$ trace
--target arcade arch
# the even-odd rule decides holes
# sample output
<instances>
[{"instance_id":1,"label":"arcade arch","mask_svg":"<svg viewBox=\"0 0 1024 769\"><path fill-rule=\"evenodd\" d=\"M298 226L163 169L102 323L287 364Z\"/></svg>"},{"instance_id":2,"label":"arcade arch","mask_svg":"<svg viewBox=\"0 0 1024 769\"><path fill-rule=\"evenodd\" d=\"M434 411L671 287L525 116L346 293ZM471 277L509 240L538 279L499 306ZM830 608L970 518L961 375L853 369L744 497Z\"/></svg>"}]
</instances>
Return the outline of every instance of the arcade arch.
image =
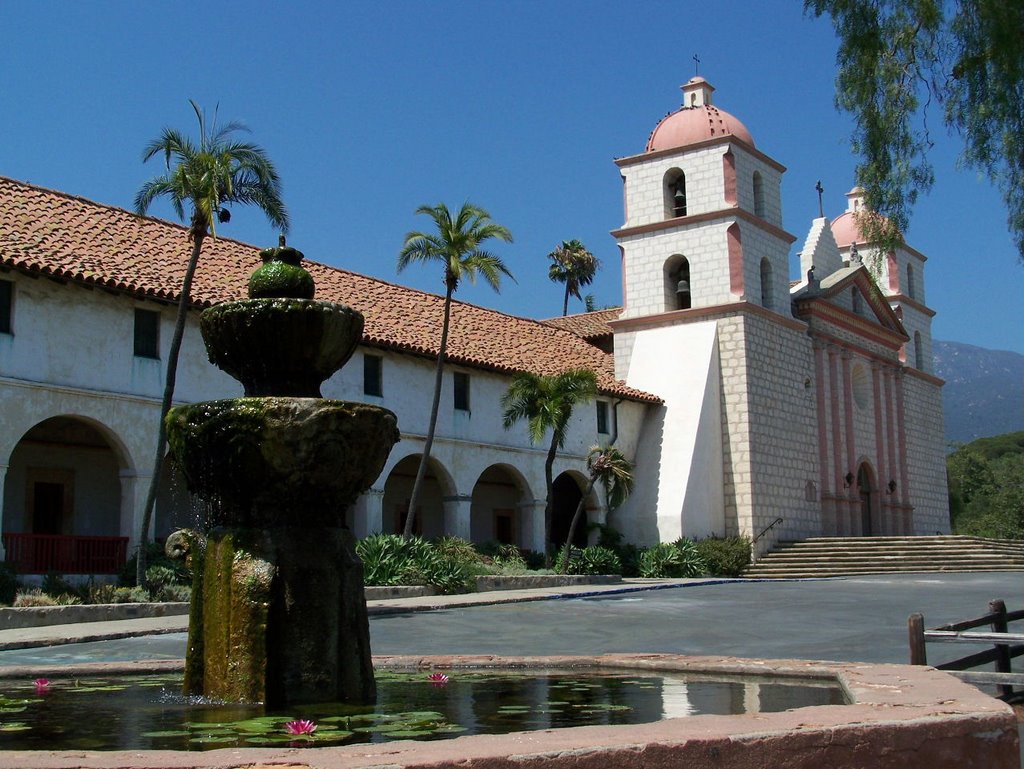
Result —
<instances>
[{"instance_id":1,"label":"arcade arch","mask_svg":"<svg viewBox=\"0 0 1024 769\"><path fill-rule=\"evenodd\" d=\"M554 479L552 491L552 524L551 528L553 548L554 553L565 544L573 516L586 487L586 481L581 474L566 470ZM586 547L588 543L587 523L591 522L589 512L600 505L593 491L584 506L584 518L575 532L573 546Z\"/></svg>"},{"instance_id":2,"label":"arcade arch","mask_svg":"<svg viewBox=\"0 0 1024 769\"><path fill-rule=\"evenodd\" d=\"M504 544L524 545L520 506L526 499L530 498L528 484L519 471L507 464L496 464L484 469L473 488L471 506L471 540L476 543L494 541Z\"/></svg>"},{"instance_id":3,"label":"arcade arch","mask_svg":"<svg viewBox=\"0 0 1024 769\"><path fill-rule=\"evenodd\" d=\"M446 497L451 497L456 493L453 483L446 469L432 456L429 461L423 485L420 504L414 520L414 534L430 539L437 538L445 534L444 502ZM390 472L384 485L382 524L384 533L403 533L413 485L420 461L420 454L411 454L400 460Z\"/></svg>"},{"instance_id":4,"label":"arcade arch","mask_svg":"<svg viewBox=\"0 0 1024 769\"><path fill-rule=\"evenodd\" d=\"M22 573L44 573L51 570L69 573L113 573L122 565L128 538L120 535L130 529L132 510L125 511L123 479L134 476L131 461L122 441L106 426L88 418L72 415L59 415L40 420L23 434L10 454L4 486L2 531L7 558Z\"/></svg>"}]
</instances>

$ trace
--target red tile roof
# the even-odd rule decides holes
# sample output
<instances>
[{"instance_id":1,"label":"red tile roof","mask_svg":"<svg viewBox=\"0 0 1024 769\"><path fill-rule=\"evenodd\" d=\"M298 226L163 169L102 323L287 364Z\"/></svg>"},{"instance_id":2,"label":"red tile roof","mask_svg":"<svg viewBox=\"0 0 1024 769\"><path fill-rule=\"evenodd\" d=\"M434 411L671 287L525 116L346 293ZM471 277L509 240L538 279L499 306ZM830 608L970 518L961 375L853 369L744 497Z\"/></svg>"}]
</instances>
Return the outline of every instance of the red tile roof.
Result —
<instances>
[{"instance_id":1,"label":"red tile roof","mask_svg":"<svg viewBox=\"0 0 1024 769\"><path fill-rule=\"evenodd\" d=\"M146 217L77 197L0 177L0 266L28 273L41 274L166 301L176 301L190 250L186 229L178 224ZM572 333L542 323L455 301L453 306L447 358L453 363L503 372L529 371L545 375L581 366L596 371L602 393L647 402L661 402L657 397L632 388L615 379L613 358ZM318 298L348 304L365 315L364 343L430 357L436 356L443 310L443 297L306 260L304 264L316 280ZM226 238L206 239L192 290L193 305L198 308L246 297L248 276L258 263L258 248Z\"/></svg>"},{"instance_id":2,"label":"red tile roof","mask_svg":"<svg viewBox=\"0 0 1024 769\"><path fill-rule=\"evenodd\" d=\"M615 307L591 312L552 318L540 321L544 324L568 331L584 339L589 340L613 334L613 330L607 323L618 319L622 312L622 307Z\"/></svg>"}]
</instances>

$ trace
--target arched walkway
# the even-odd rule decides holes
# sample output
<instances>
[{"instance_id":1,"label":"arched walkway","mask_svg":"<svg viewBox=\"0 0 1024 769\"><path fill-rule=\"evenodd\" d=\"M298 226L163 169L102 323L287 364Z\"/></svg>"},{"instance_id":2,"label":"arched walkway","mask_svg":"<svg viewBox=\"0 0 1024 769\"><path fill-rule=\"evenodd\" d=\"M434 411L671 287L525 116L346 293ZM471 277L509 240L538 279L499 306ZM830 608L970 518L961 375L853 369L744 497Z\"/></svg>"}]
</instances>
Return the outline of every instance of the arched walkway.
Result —
<instances>
[{"instance_id":1,"label":"arched walkway","mask_svg":"<svg viewBox=\"0 0 1024 769\"><path fill-rule=\"evenodd\" d=\"M453 495L454 490L449 477L442 466L432 457L429 463L414 524L414 532L430 540L445 534L444 516L444 499ZM413 486L420 461L420 454L407 456L397 463L389 474L384 486L383 511L383 532L388 533L402 533Z\"/></svg>"},{"instance_id":2,"label":"arched walkway","mask_svg":"<svg viewBox=\"0 0 1024 769\"><path fill-rule=\"evenodd\" d=\"M55 416L39 422L21 437L11 454L4 487L3 510L3 536L7 560L21 573L116 573L124 563L128 538L123 536L122 473L130 467L122 445L106 427L76 416Z\"/></svg>"},{"instance_id":3,"label":"arched walkway","mask_svg":"<svg viewBox=\"0 0 1024 769\"><path fill-rule=\"evenodd\" d=\"M526 495L526 485L518 471L507 465L497 464L489 467L482 472L473 488L471 506L471 540L476 543L495 541L505 544L523 545L523 532L518 508Z\"/></svg>"}]
</instances>

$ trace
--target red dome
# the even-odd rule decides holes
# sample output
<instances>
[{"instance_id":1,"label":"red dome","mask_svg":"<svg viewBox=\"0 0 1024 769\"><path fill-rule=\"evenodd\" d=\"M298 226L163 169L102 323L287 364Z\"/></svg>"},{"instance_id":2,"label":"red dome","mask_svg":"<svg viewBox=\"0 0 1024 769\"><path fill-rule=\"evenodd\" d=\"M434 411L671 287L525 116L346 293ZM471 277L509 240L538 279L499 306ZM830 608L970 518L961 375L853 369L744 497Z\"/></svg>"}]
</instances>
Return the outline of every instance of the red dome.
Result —
<instances>
[{"instance_id":1,"label":"red dome","mask_svg":"<svg viewBox=\"0 0 1024 769\"><path fill-rule=\"evenodd\" d=\"M854 212L848 211L842 214L830 223L833 235L837 244L840 248L844 248L855 242L861 245L865 243L865 238L855 220Z\"/></svg>"},{"instance_id":2,"label":"red dome","mask_svg":"<svg viewBox=\"0 0 1024 769\"><path fill-rule=\"evenodd\" d=\"M710 139L731 135L754 147L754 141L749 131L737 118L726 112L708 104L699 106L685 107L665 117L654 130L647 144L646 152L679 148Z\"/></svg>"}]
</instances>

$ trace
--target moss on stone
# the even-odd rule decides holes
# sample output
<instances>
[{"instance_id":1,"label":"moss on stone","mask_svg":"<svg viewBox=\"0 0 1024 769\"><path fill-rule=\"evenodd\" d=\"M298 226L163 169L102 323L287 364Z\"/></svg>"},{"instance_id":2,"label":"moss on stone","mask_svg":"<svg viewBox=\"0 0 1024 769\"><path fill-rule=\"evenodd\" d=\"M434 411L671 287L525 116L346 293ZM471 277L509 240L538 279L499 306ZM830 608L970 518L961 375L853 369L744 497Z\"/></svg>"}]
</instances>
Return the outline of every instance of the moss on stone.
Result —
<instances>
[{"instance_id":1,"label":"moss on stone","mask_svg":"<svg viewBox=\"0 0 1024 769\"><path fill-rule=\"evenodd\" d=\"M248 285L249 297L254 298L286 298L313 299L315 292L314 280L303 267L279 261L272 261L262 266L252 273Z\"/></svg>"}]
</instances>

